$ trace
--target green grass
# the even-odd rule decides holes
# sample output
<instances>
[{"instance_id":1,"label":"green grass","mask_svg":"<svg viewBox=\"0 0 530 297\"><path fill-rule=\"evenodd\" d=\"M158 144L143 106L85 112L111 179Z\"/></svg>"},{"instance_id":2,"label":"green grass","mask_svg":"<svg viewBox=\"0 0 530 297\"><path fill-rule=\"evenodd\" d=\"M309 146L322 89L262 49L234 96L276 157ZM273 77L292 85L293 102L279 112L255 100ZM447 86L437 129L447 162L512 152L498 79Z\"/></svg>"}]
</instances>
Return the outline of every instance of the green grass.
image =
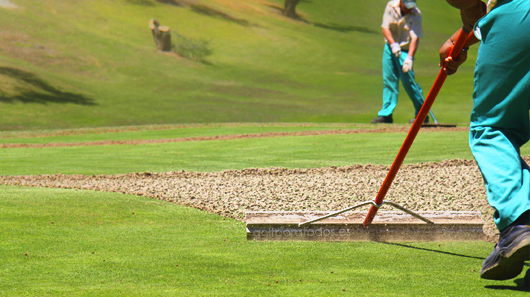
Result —
<instances>
[{"instance_id":1,"label":"green grass","mask_svg":"<svg viewBox=\"0 0 530 297\"><path fill-rule=\"evenodd\" d=\"M381 107L382 84L380 64L383 42L379 24L387 0L365 1L361 3L346 0L301 2L298 10L305 21L293 21L281 16L274 7L282 6L284 1L232 0L196 0L203 9L166 5L153 0L81 0L77 1L47 0L40 1L18 0L21 9L1 9L2 43L0 54L0 104L4 112L0 124L1 130L24 130L156 124L249 122L331 122L368 123ZM422 40L415 64L417 78L426 95L439 71L437 53L442 42L459 27L459 13L444 2L422 2L425 36ZM471 104L473 60L477 49L471 49L469 63L462 68L457 78L448 79L433 108L440 122L468 123ZM153 16L179 34L198 40L207 40L212 51L205 64L169 54L157 53L147 23ZM393 119L405 124L413 115L412 105L404 93ZM208 16L204 11L212 11L229 17Z\"/></svg>"},{"instance_id":2,"label":"green grass","mask_svg":"<svg viewBox=\"0 0 530 297\"><path fill-rule=\"evenodd\" d=\"M227 140L215 140L160 143L137 145L112 145L30 148L7 148L0 150L0 157L5 161L0 164L0 171L4 175L47 174L117 174L127 172L163 172L179 170L194 171L220 171L228 169L240 169L252 167L265 168L269 167L310 168L330 166L346 166L356 164L392 164L407 134L403 133L370 133L335 135L270 137ZM414 163L455 159L472 159L467 144L467 132L429 132L420 132L404 163ZM70 136L52 137L56 143L78 141L81 136L83 141L99 140L112 138L117 140L174 138L185 135L189 137L193 132L197 135L216 135L239 134L243 132L262 132L302 130L310 127L235 127L237 128L220 126L216 128L185 128L177 129L115 133L106 136L98 134L87 134ZM8 138L4 139L18 142L39 143L45 142L48 138ZM324 128L319 126L316 130Z\"/></svg>"},{"instance_id":3,"label":"green grass","mask_svg":"<svg viewBox=\"0 0 530 297\"><path fill-rule=\"evenodd\" d=\"M284 0L196 0L194 6L170 6L154 0L41 0L15 0L21 9L0 9L0 104L3 112L0 121L0 142L7 144L41 144L221 136L242 134L334 129L373 129L368 123L381 106L381 17L387 0L355 1L302 1L298 7L302 21L289 20L277 13ZM0 186L0 296L268 296L272 295L365 296L520 296L521 279L498 282L480 280L477 271L493 245L487 242L432 243L246 242L244 223L162 201L122 194L71 190ZM157 172L180 170L207 172L255 167L303 168L360 164L391 164L406 133L385 133L240 139L106 146L0 148L1 175L42 174L111 174L148 171ZM437 53L442 42L460 26L458 13L442 0L421 3L425 34L415 60L416 76L426 95L439 71ZM473 62L477 51L471 48L468 64L446 82L433 107L439 122L468 123L471 104ZM470 159L466 132L420 132L404 163L414 163L458 158ZM193 40L206 40L212 53L202 62L157 52L147 24L153 16L179 34ZM412 105L403 92L393 118L404 124L413 116Z\"/></svg>"},{"instance_id":4,"label":"green grass","mask_svg":"<svg viewBox=\"0 0 530 297\"><path fill-rule=\"evenodd\" d=\"M309 295L384 296L503 296L508 292L514 296L523 296L521 278L500 282L480 280L479 273L481 262L494 245L488 242L377 243L373 242L258 242L246 240L244 223L171 203L125 194L72 190L0 186L0 227L2 239L0 243L0 296L241 296L264 295L301 296ZM19 174L70 173L105 174L147 171L170 171L174 170L211 171L242 168L279 166L294 167L318 167L332 165L348 165L365 162L381 164L390 164L404 137L404 133L331 135L203 141L163 144L0 149L3 161L0 170L4 175ZM341 128L349 125L321 125L289 126L277 125L237 125L195 126L166 129L159 127L121 127L119 132L107 127L114 139L154 139L177 135L181 136L280 131L330 127ZM417 162L469 157L466 132L442 132L420 132L407 162ZM47 143L39 134L54 135L53 142L63 142L100 140L101 129L70 130L62 136L63 131L30 131L5 134L3 140L15 140L19 143Z\"/></svg>"},{"instance_id":5,"label":"green grass","mask_svg":"<svg viewBox=\"0 0 530 297\"><path fill-rule=\"evenodd\" d=\"M56 189L37 189L2 186L0 204L2 239L0 246L0 270L1 296L260 296L271 295L294 296L308 295L327 296L504 296L509 292L510 296L527 296L516 290L521 279L498 282L480 280L477 271L484 257L489 254L493 244L485 242L434 243L314 242L258 242L246 241L243 223L170 203L122 194Z\"/></svg>"},{"instance_id":6,"label":"green grass","mask_svg":"<svg viewBox=\"0 0 530 297\"><path fill-rule=\"evenodd\" d=\"M225 135L243 135L272 132L277 133L328 130L342 130L346 129L351 130L369 130L378 129L376 125L356 124L343 124L331 123L327 124L311 123L294 124L284 123L265 123L261 124L251 123L239 124L171 125L159 125L137 126L93 128L66 130L17 131L10 131L0 132L0 143L30 143L34 144L43 143L70 143L113 140L131 140L198 137L227 136Z\"/></svg>"}]
</instances>

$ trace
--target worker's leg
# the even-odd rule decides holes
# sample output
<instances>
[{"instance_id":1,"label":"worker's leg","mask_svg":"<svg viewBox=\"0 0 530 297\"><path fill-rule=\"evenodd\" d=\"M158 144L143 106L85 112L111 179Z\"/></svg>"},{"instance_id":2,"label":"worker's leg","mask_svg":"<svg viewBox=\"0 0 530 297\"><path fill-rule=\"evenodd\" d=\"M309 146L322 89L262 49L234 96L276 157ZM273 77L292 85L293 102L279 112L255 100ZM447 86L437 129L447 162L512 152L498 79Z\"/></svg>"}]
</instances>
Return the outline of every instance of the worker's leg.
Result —
<instances>
[{"instance_id":1,"label":"worker's leg","mask_svg":"<svg viewBox=\"0 0 530 297\"><path fill-rule=\"evenodd\" d=\"M385 43L384 50L382 60L383 84L382 109L378 112L378 116L383 116L387 117L392 115L394 110L397 106L399 90L399 73L397 65L389 46Z\"/></svg>"},{"instance_id":2,"label":"worker's leg","mask_svg":"<svg viewBox=\"0 0 530 297\"><path fill-rule=\"evenodd\" d=\"M507 130L501 130L489 127L478 127L476 126L470 129L470 147L483 176L489 204L495 209L494 220L499 230L503 230L522 215L526 211L530 210L530 170L527 164L521 159L518 140L521 135L514 135L513 131Z\"/></svg>"},{"instance_id":3,"label":"worker's leg","mask_svg":"<svg viewBox=\"0 0 530 297\"><path fill-rule=\"evenodd\" d=\"M530 209L530 176L527 165L520 158L520 147L529 140L530 130L529 116L530 98L530 39L527 34L530 29L530 1L515 0L511 2L503 2L478 23L482 38L478 54L475 72L474 106L471 117L470 138L470 146L484 177L489 203L496 209L495 222L499 230L503 230L525 211Z\"/></svg>"},{"instance_id":4,"label":"worker's leg","mask_svg":"<svg viewBox=\"0 0 530 297\"><path fill-rule=\"evenodd\" d=\"M530 218L528 214L530 209L530 171L528 165L520 158L520 147L530 139L530 122L529 118L530 100L530 39L527 34L530 29L530 1L526 0L501 1L492 11L477 23L476 30L482 38L478 53L475 74L474 103L470 128L470 147L482 173L487 192L488 201L495 210L494 218L497 228L501 231L498 242L493 251L482 263L481 278L499 280L515 278L523 269L525 261L530 260Z\"/></svg>"}]
</instances>

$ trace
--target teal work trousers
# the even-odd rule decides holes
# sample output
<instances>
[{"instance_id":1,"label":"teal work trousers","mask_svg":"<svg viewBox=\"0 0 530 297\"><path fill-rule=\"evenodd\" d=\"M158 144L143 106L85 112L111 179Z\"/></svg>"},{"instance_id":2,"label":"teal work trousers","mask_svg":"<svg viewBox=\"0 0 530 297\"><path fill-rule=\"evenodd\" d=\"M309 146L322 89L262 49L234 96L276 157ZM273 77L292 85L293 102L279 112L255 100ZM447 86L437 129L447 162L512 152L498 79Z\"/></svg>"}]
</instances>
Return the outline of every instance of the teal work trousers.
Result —
<instances>
[{"instance_id":1,"label":"teal work trousers","mask_svg":"<svg viewBox=\"0 0 530 297\"><path fill-rule=\"evenodd\" d=\"M469 144L474 157L481 171L486 189L488 202L495 209L494 220L498 229L502 231L526 211L530 209L530 168L521 157L521 148L530 138L529 110L530 106L530 0L500 0L491 12L478 21L475 27L475 35L481 39L475 68L474 79L473 107L470 124Z\"/></svg>"},{"instance_id":2,"label":"teal work trousers","mask_svg":"<svg viewBox=\"0 0 530 297\"><path fill-rule=\"evenodd\" d=\"M409 53L402 51L401 58L399 59L392 54L389 44L385 44L382 60L383 80L383 84L382 109L378 112L378 116L388 116L392 115L398 103L399 87L399 81L401 80L402 84L413 104L415 109L415 117L418 113L422 106L424 98L421 87L415 82L413 69L407 73L402 72L402 60L403 62Z\"/></svg>"}]
</instances>

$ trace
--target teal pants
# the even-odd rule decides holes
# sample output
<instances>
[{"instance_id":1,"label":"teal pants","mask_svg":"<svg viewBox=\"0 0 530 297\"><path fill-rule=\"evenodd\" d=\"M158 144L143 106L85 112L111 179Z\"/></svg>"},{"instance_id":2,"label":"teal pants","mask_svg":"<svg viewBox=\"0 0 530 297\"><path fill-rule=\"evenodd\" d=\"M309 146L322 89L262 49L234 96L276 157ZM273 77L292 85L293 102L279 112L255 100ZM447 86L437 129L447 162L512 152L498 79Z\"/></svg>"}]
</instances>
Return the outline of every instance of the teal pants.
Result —
<instances>
[{"instance_id":1,"label":"teal pants","mask_svg":"<svg viewBox=\"0 0 530 297\"><path fill-rule=\"evenodd\" d=\"M405 90L412 101L415 109L415 117L418 113L422 106L424 98L421 87L414 81L414 73L412 69L409 73L403 73L402 68L402 61L404 61L408 54L408 53L402 50L401 59L396 58L392 53L389 45L385 44L382 60L383 78L383 94L382 98L383 104L382 109L378 112L378 116L388 116L392 115L398 103L399 87L399 83L400 79Z\"/></svg>"},{"instance_id":2,"label":"teal pants","mask_svg":"<svg viewBox=\"0 0 530 297\"><path fill-rule=\"evenodd\" d=\"M474 76L473 110L471 116L469 141L471 150L483 176L489 204L495 209L494 220L499 231L507 227L526 211L530 209L530 167L522 160L520 148L530 139L530 123L529 119L530 101L530 0L499 0L498 5L475 25L475 34L482 39L478 52Z\"/></svg>"}]
</instances>

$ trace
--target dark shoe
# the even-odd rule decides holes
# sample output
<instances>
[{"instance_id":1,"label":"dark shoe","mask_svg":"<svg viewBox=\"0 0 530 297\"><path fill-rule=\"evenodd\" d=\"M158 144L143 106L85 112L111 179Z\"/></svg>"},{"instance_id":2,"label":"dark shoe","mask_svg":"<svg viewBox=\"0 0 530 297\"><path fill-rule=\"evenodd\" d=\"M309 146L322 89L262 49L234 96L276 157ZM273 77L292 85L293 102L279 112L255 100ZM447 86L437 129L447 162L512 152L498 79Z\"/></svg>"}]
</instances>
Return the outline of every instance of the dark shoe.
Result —
<instances>
[{"instance_id":1,"label":"dark shoe","mask_svg":"<svg viewBox=\"0 0 530 297\"><path fill-rule=\"evenodd\" d=\"M393 123L393 119L391 114L390 116L378 116L378 117L371 120L371 123Z\"/></svg>"},{"instance_id":2,"label":"dark shoe","mask_svg":"<svg viewBox=\"0 0 530 297\"><path fill-rule=\"evenodd\" d=\"M530 225L516 225L514 226L510 226L500 233L499 240L492 253L487 257L483 263L481 273L481 278L493 280L505 280L513 278L519 275L523 269L525 261L530 260Z\"/></svg>"},{"instance_id":3,"label":"dark shoe","mask_svg":"<svg viewBox=\"0 0 530 297\"><path fill-rule=\"evenodd\" d=\"M427 116L424 121L423 123L425 124L429 123L429 117ZM412 118L414 119L409 120L409 124L413 124L416 118Z\"/></svg>"}]
</instances>

